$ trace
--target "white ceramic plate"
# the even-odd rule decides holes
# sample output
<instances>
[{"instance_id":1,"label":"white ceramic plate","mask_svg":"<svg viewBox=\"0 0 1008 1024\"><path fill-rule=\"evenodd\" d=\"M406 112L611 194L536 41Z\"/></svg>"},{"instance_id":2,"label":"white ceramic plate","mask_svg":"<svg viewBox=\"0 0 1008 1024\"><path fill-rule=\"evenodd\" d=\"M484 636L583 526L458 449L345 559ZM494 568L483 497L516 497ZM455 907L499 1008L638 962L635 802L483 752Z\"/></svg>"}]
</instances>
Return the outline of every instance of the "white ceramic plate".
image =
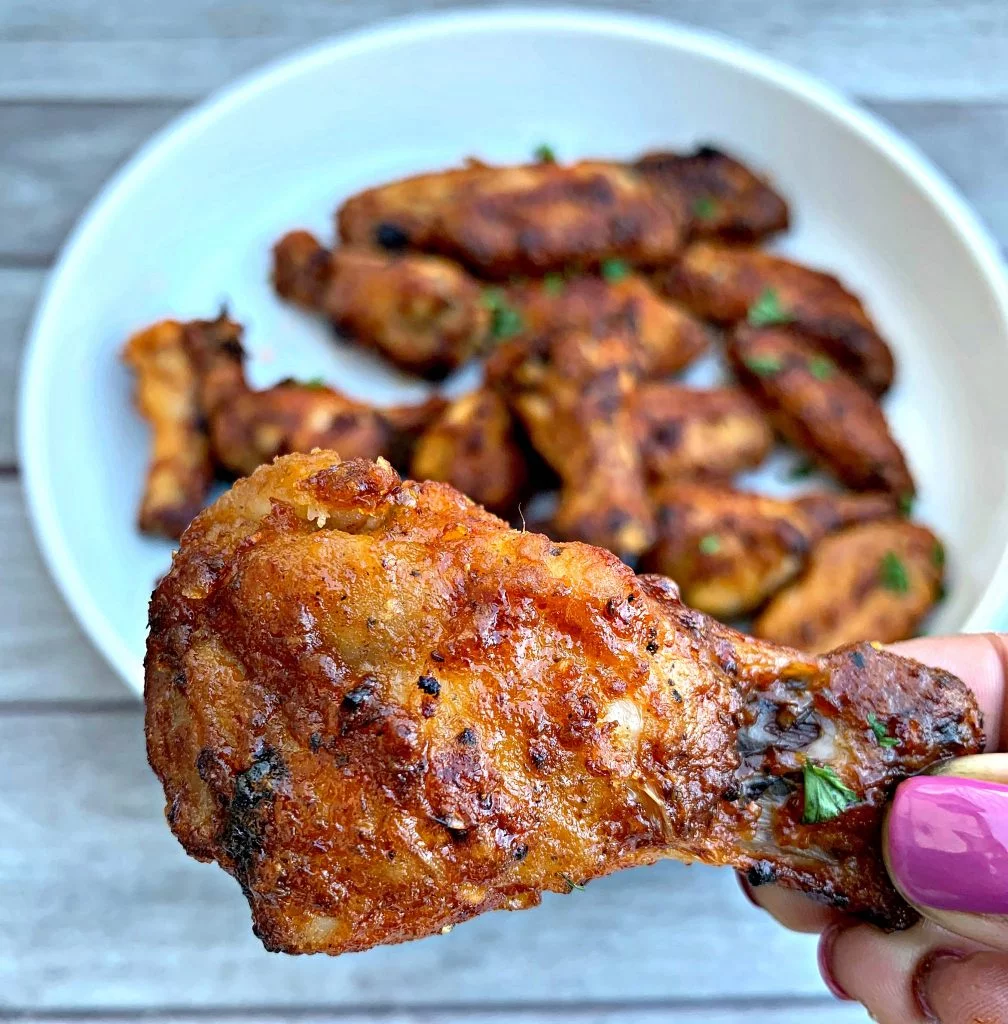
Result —
<instances>
[{"instance_id":1,"label":"white ceramic plate","mask_svg":"<svg viewBox=\"0 0 1008 1024\"><path fill-rule=\"evenodd\" d=\"M143 149L102 192L66 245L34 320L23 371L19 438L27 497L38 540L54 577L85 630L131 688L141 689L148 593L170 562L170 545L140 536L133 525L147 457L147 431L132 409L130 380L116 356L128 333L160 317L208 317L224 299L247 326L254 382L320 375L348 391L377 400L418 396L424 388L355 350L333 344L325 328L276 301L267 282L269 245L286 229L301 224L329 236L331 210L347 193L401 174L450 165L473 153L496 161L522 161L544 140L563 158L633 155L648 148L717 143L770 172L792 203L796 224L783 250L838 271L866 300L899 355L899 381L887 404L895 432L909 454L922 493L917 513L947 540L952 582L949 597L932 619L932 630L992 629L1008 597L1008 401L1008 296L995 248L953 190L914 150L873 119L811 80L720 39L637 17L571 11L495 10L409 20L326 43L255 74L177 121Z\"/></svg>"}]
</instances>

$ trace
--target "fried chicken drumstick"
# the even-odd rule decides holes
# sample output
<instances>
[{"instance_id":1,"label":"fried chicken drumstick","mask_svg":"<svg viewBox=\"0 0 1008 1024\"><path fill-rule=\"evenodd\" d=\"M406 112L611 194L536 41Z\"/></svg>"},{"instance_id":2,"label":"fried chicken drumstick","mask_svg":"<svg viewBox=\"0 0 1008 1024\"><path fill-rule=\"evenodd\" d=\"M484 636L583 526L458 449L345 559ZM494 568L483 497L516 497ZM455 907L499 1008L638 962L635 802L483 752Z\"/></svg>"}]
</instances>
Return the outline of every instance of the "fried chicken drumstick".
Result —
<instances>
[{"instance_id":1,"label":"fried chicken drumstick","mask_svg":"<svg viewBox=\"0 0 1008 1024\"><path fill-rule=\"evenodd\" d=\"M271 950L337 953L425 936L494 908L520 909L602 874L666 857L732 865L759 881L775 880L886 926L906 926L915 916L887 881L879 846L883 805L899 780L948 757L982 750L981 720L973 697L955 677L864 644L815 657L745 637L679 604L673 584L661 577L637 576L608 551L511 529L445 484L402 482L390 466L318 452L284 457L258 470L196 518L152 600L146 667L146 731L150 762L165 786L168 821L190 855L217 862L237 878L250 903L256 932ZM883 723L896 745L879 744L873 723Z\"/></svg>"}]
</instances>

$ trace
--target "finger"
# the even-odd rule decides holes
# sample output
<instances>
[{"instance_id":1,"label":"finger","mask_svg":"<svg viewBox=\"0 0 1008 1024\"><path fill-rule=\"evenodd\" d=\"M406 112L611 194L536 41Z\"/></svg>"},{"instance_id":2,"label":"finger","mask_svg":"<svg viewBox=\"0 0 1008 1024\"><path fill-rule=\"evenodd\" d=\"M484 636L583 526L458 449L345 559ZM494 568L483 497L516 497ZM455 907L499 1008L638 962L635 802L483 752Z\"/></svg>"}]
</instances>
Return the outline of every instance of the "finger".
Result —
<instances>
[{"instance_id":1,"label":"finger","mask_svg":"<svg viewBox=\"0 0 1008 1024\"><path fill-rule=\"evenodd\" d=\"M961 961L985 950L978 944L948 933L932 922L923 921L903 932L889 934L868 925L839 926L825 931L820 941L819 961L824 980L835 994L862 1002L879 1024L907 1024L927 1019L926 1009L936 989L929 974L947 957ZM1001 1024L1000 1018L992 1017L991 1024Z\"/></svg>"},{"instance_id":2,"label":"finger","mask_svg":"<svg viewBox=\"0 0 1008 1024\"><path fill-rule=\"evenodd\" d=\"M775 885L753 886L743 874L738 874L738 882L743 892L753 905L767 912L776 919L778 923L791 930L804 933L818 933L841 917L840 912L815 901L797 892Z\"/></svg>"},{"instance_id":3,"label":"finger","mask_svg":"<svg viewBox=\"0 0 1008 1024\"><path fill-rule=\"evenodd\" d=\"M936 957L931 964L924 964L917 982L918 997L923 1009L942 1024L1008 1024L1008 955L994 952L978 952L964 958L950 957Z\"/></svg>"},{"instance_id":4,"label":"finger","mask_svg":"<svg viewBox=\"0 0 1008 1024\"><path fill-rule=\"evenodd\" d=\"M983 712L989 750L998 750L1003 739L1008 738L1005 692L1008 675L1008 637L1004 634L976 634L948 637L926 637L891 645L892 650L926 664L946 669L961 678L974 692Z\"/></svg>"},{"instance_id":5,"label":"finger","mask_svg":"<svg viewBox=\"0 0 1008 1024\"><path fill-rule=\"evenodd\" d=\"M921 913L950 931L1008 952L1008 784L1008 754L990 754L949 762L940 775L912 778L899 785L885 823L883 849L889 873L898 889Z\"/></svg>"}]
</instances>

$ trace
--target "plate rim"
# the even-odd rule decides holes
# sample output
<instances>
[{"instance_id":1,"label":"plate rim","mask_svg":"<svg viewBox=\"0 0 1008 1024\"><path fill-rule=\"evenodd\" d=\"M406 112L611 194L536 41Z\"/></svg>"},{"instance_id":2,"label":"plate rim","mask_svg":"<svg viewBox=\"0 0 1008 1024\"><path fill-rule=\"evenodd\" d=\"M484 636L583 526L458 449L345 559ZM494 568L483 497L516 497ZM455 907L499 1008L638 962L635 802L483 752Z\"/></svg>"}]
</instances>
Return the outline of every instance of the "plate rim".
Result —
<instances>
[{"instance_id":1,"label":"plate rim","mask_svg":"<svg viewBox=\"0 0 1008 1024\"><path fill-rule=\"evenodd\" d=\"M435 36L518 29L530 31L556 29L579 34L632 39L692 53L732 66L797 96L854 133L893 164L923 191L952 230L961 238L973 264L996 303L1008 345L1008 268L993 237L956 187L914 144L842 93L808 73L764 55L731 38L650 15L559 5L539 9L509 6L482 9L469 7L382 20L294 50L243 74L208 95L155 132L101 186L63 242L36 305L25 340L18 387L17 450L23 494L34 538L50 577L84 634L129 688L143 694L143 666L110 623L77 568L56 516L47 471L29 452L40 447L39 438L44 436L44 377L39 371L49 316L58 303L61 283L102 225L166 154L187 143L192 135L247 100L289 78L351 55ZM1008 607L1008 512L995 524L1007 541L995 569L960 631L967 632L991 631L1003 623Z\"/></svg>"}]
</instances>

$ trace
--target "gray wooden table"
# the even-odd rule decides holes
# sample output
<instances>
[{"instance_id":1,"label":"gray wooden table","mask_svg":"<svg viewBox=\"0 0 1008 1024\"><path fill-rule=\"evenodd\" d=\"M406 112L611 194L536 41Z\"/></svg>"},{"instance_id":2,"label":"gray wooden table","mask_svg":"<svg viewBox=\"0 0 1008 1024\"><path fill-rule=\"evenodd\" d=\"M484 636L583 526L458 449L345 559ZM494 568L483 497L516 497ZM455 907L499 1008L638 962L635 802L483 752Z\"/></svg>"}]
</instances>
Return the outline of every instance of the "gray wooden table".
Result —
<instances>
[{"instance_id":1,"label":"gray wooden table","mask_svg":"<svg viewBox=\"0 0 1008 1024\"><path fill-rule=\"evenodd\" d=\"M450 7L439 0L180 0L158 4L125 0L2 0L0 9L0 526L0 1015L46 1021L151 1019L171 1022L239 1020L434 1021L704 1022L708 1024L864 1020L858 1011L830 1000L815 974L812 940L785 933L743 902L731 874L669 864L622 874L523 914L490 914L443 937L335 960L267 955L249 932L247 910L237 887L218 870L187 860L163 823L160 791L145 763L140 706L89 647L42 569L22 507L14 434L15 383L23 338L32 307L63 237L103 181L146 137L203 94L265 60L338 31L413 9ZM854 95L914 140L956 181L1004 245L1008 230L1008 5L998 0L643 0L625 6L723 32L815 73Z\"/></svg>"}]
</instances>

